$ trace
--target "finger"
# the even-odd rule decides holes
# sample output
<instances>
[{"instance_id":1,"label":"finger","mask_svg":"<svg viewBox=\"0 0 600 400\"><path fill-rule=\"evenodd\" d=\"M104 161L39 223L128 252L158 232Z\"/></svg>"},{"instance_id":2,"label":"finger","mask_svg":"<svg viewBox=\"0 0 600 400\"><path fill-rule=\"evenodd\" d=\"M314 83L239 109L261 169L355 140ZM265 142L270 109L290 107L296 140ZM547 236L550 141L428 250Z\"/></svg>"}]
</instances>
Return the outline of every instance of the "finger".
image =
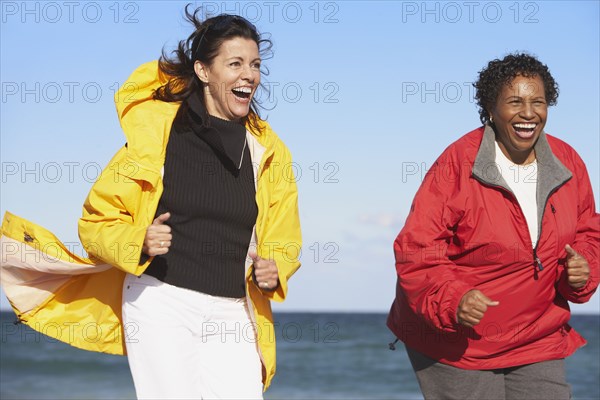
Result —
<instances>
[{"instance_id":1,"label":"finger","mask_svg":"<svg viewBox=\"0 0 600 400\"><path fill-rule=\"evenodd\" d=\"M484 309L483 311L476 309L474 309L467 313L467 315L470 320L476 320L478 321L483 318L485 311Z\"/></svg>"},{"instance_id":2,"label":"finger","mask_svg":"<svg viewBox=\"0 0 600 400\"><path fill-rule=\"evenodd\" d=\"M170 242L172 239L172 235L169 233L161 233L161 234L156 236L156 240L159 242L162 241L166 243L166 242Z\"/></svg>"},{"instance_id":3,"label":"finger","mask_svg":"<svg viewBox=\"0 0 600 400\"><path fill-rule=\"evenodd\" d=\"M160 225L162 224L169 219L171 215L170 212L166 212L168 213L164 213L155 218L153 222L153 225Z\"/></svg>"},{"instance_id":4,"label":"finger","mask_svg":"<svg viewBox=\"0 0 600 400\"><path fill-rule=\"evenodd\" d=\"M270 286L269 282L265 281L261 282L259 282L259 287L267 289L271 287Z\"/></svg>"},{"instance_id":5,"label":"finger","mask_svg":"<svg viewBox=\"0 0 600 400\"><path fill-rule=\"evenodd\" d=\"M171 228L169 225L165 224L162 224L158 225L152 225L154 232L159 233L165 233L170 234L171 230Z\"/></svg>"},{"instance_id":6,"label":"finger","mask_svg":"<svg viewBox=\"0 0 600 400\"><path fill-rule=\"evenodd\" d=\"M171 245L171 241L169 240L162 240L162 239L156 241L156 247L161 248L169 248Z\"/></svg>"},{"instance_id":7,"label":"finger","mask_svg":"<svg viewBox=\"0 0 600 400\"><path fill-rule=\"evenodd\" d=\"M499 301L495 301L491 299L485 295L481 292L479 292L477 298L478 301L482 303L486 306L485 309L487 309L487 306L495 306L499 305Z\"/></svg>"},{"instance_id":8,"label":"finger","mask_svg":"<svg viewBox=\"0 0 600 400\"><path fill-rule=\"evenodd\" d=\"M567 255L567 261L566 265L567 267L572 269L574 268L578 268L582 267L584 263L583 259L579 258L576 257L578 256L573 256Z\"/></svg>"},{"instance_id":9,"label":"finger","mask_svg":"<svg viewBox=\"0 0 600 400\"><path fill-rule=\"evenodd\" d=\"M255 265L254 272L255 276L258 281L262 281L266 280L266 273L260 268L256 268L256 263Z\"/></svg>"},{"instance_id":10,"label":"finger","mask_svg":"<svg viewBox=\"0 0 600 400\"><path fill-rule=\"evenodd\" d=\"M582 282L586 283L589 278L589 275L587 274L579 274L575 275L569 275L568 280L569 283L578 283Z\"/></svg>"},{"instance_id":11,"label":"finger","mask_svg":"<svg viewBox=\"0 0 600 400\"><path fill-rule=\"evenodd\" d=\"M172 240L172 235L170 232L171 228L167 225L153 225L148 229L147 236L147 240L150 240L154 242L157 242L161 240L165 241Z\"/></svg>"},{"instance_id":12,"label":"finger","mask_svg":"<svg viewBox=\"0 0 600 400\"><path fill-rule=\"evenodd\" d=\"M278 270L276 265L274 261L265 259L259 257L258 261L255 262L255 266L258 266L262 273L270 275L275 276L278 274Z\"/></svg>"},{"instance_id":13,"label":"finger","mask_svg":"<svg viewBox=\"0 0 600 400\"><path fill-rule=\"evenodd\" d=\"M272 273L266 268L265 269L263 263L258 263L259 267L255 269L255 275L258 281L265 281L272 277Z\"/></svg>"},{"instance_id":14,"label":"finger","mask_svg":"<svg viewBox=\"0 0 600 400\"><path fill-rule=\"evenodd\" d=\"M587 282L587 279L583 278L581 278L573 279L569 278L568 282L570 286L577 288L583 287Z\"/></svg>"},{"instance_id":15,"label":"finger","mask_svg":"<svg viewBox=\"0 0 600 400\"><path fill-rule=\"evenodd\" d=\"M582 259L571 259L566 265L567 269L569 273L575 273L579 271L583 271L587 270L587 266L586 262Z\"/></svg>"},{"instance_id":16,"label":"finger","mask_svg":"<svg viewBox=\"0 0 600 400\"><path fill-rule=\"evenodd\" d=\"M260 257L255 250L249 250L248 252L248 256L251 258L254 263L256 263L261 259Z\"/></svg>"},{"instance_id":17,"label":"finger","mask_svg":"<svg viewBox=\"0 0 600 400\"><path fill-rule=\"evenodd\" d=\"M585 278L582 276L570 276L568 279L569 284L577 284L583 282Z\"/></svg>"},{"instance_id":18,"label":"finger","mask_svg":"<svg viewBox=\"0 0 600 400\"><path fill-rule=\"evenodd\" d=\"M568 277L570 278L583 276L586 272L584 269L578 266L574 267L569 267L568 270Z\"/></svg>"},{"instance_id":19,"label":"finger","mask_svg":"<svg viewBox=\"0 0 600 400\"><path fill-rule=\"evenodd\" d=\"M475 304L477 296L480 292L478 290L474 289L467 292L462 298L459 303L459 310L462 310L462 312L467 309L471 307Z\"/></svg>"},{"instance_id":20,"label":"finger","mask_svg":"<svg viewBox=\"0 0 600 400\"><path fill-rule=\"evenodd\" d=\"M580 255L568 244L566 245L565 246L565 250L567 253L567 258L570 259L580 257Z\"/></svg>"},{"instance_id":21,"label":"finger","mask_svg":"<svg viewBox=\"0 0 600 400\"><path fill-rule=\"evenodd\" d=\"M169 249L166 247L160 248L162 247L156 247L154 246L150 248L147 254L150 256L154 256L163 255L167 253L168 253Z\"/></svg>"},{"instance_id":22,"label":"finger","mask_svg":"<svg viewBox=\"0 0 600 400\"><path fill-rule=\"evenodd\" d=\"M577 264L577 261L573 262L571 262L567 263L566 268L567 275L569 278L576 277L584 276L589 274L589 269L587 269L585 265Z\"/></svg>"},{"instance_id":23,"label":"finger","mask_svg":"<svg viewBox=\"0 0 600 400\"><path fill-rule=\"evenodd\" d=\"M255 274L256 281L259 282L267 282L272 288L278 281L278 276L269 273L267 274Z\"/></svg>"},{"instance_id":24,"label":"finger","mask_svg":"<svg viewBox=\"0 0 600 400\"><path fill-rule=\"evenodd\" d=\"M493 306L497 306L501 303L499 301L495 301L488 298L487 297L485 301L484 299L484 304L489 307L490 306L495 307Z\"/></svg>"},{"instance_id":25,"label":"finger","mask_svg":"<svg viewBox=\"0 0 600 400\"><path fill-rule=\"evenodd\" d=\"M464 317L459 317L459 322L463 325L469 327L473 327L479 323L481 321L478 319L474 318L470 316L466 316Z\"/></svg>"}]
</instances>

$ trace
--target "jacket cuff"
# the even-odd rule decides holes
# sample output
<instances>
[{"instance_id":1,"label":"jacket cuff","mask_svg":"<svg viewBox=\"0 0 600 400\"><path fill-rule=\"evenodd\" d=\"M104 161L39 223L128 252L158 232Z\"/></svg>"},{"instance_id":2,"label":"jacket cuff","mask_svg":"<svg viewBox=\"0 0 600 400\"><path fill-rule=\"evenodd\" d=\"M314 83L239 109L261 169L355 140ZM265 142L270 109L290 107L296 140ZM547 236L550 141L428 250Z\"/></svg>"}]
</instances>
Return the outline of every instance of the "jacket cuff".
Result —
<instances>
[{"instance_id":1,"label":"jacket cuff","mask_svg":"<svg viewBox=\"0 0 600 400\"><path fill-rule=\"evenodd\" d=\"M597 288L598 284L594 278L595 277L590 277L584 286L580 288L574 288L569 284L567 278L563 279L559 282L558 289L559 293L567 300L574 303L584 303L588 301L595 292Z\"/></svg>"}]
</instances>

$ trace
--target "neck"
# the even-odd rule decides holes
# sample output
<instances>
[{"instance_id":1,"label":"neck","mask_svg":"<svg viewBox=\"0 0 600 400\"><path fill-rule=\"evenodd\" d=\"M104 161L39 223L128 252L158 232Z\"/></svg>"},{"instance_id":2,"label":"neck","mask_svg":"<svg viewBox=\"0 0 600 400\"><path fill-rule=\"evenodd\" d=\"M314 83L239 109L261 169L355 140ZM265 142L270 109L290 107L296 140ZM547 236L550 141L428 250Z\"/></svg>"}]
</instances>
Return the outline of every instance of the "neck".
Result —
<instances>
[{"instance_id":1,"label":"neck","mask_svg":"<svg viewBox=\"0 0 600 400\"><path fill-rule=\"evenodd\" d=\"M515 164L520 165L524 165L532 163L536 160L535 150L533 148L528 151L518 152L517 151L509 152L506 147L501 141L497 140L498 145L503 153L509 160Z\"/></svg>"}]
</instances>

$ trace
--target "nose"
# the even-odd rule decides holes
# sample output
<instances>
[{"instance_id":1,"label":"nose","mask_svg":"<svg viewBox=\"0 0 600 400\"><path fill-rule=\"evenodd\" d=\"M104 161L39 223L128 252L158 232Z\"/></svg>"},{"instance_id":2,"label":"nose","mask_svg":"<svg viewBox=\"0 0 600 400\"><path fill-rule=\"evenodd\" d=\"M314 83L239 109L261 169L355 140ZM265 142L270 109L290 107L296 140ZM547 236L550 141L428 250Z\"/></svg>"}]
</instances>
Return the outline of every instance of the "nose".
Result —
<instances>
[{"instance_id":1,"label":"nose","mask_svg":"<svg viewBox=\"0 0 600 400\"><path fill-rule=\"evenodd\" d=\"M520 116L526 119L531 119L535 117L535 114L533 106L531 102L524 102L524 104L521 110L520 111Z\"/></svg>"},{"instance_id":2,"label":"nose","mask_svg":"<svg viewBox=\"0 0 600 400\"><path fill-rule=\"evenodd\" d=\"M254 83L255 77L253 73L252 68L252 67L247 65L243 67L241 75L241 79L248 81L250 83Z\"/></svg>"}]
</instances>

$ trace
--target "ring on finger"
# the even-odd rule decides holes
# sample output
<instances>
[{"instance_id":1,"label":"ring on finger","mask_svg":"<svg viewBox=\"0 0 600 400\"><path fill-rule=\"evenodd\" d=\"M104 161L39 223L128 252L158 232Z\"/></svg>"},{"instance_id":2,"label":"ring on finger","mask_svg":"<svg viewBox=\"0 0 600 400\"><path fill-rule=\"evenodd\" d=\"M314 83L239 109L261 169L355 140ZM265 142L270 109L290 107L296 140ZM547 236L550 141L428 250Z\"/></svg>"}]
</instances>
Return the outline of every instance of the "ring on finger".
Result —
<instances>
[{"instance_id":1,"label":"ring on finger","mask_svg":"<svg viewBox=\"0 0 600 400\"><path fill-rule=\"evenodd\" d=\"M164 241L160 241L160 247L162 248L164 245Z\"/></svg>"}]
</instances>

